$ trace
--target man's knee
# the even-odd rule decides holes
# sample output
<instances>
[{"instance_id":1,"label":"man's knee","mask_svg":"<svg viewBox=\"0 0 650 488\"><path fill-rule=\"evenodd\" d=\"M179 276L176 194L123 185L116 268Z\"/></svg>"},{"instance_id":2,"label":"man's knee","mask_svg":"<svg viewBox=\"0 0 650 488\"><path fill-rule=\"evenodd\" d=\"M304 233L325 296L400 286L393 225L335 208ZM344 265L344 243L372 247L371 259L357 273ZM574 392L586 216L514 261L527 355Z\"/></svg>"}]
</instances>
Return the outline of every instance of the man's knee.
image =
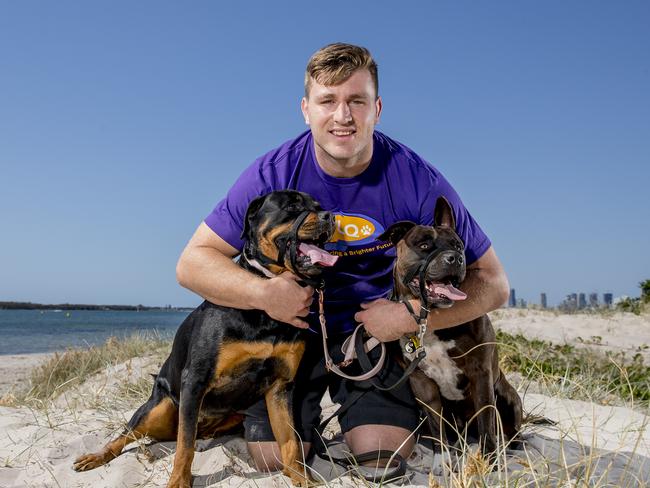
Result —
<instances>
[{"instance_id":1,"label":"man's knee","mask_svg":"<svg viewBox=\"0 0 650 488\"><path fill-rule=\"evenodd\" d=\"M262 471L269 472L282 470L283 466L280 448L277 442L272 441L270 442L247 442L248 450L253 459L257 470ZM303 461L309 452L310 447L310 443L301 443L303 451Z\"/></svg>"},{"instance_id":2,"label":"man's knee","mask_svg":"<svg viewBox=\"0 0 650 488\"><path fill-rule=\"evenodd\" d=\"M415 437L413 433L407 429L401 427L395 426L375 424L356 426L345 434L345 441L355 455L376 450L380 450L398 451L402 457L408 458L412 452L415 444Z\"/></svg>"}]
</instances>

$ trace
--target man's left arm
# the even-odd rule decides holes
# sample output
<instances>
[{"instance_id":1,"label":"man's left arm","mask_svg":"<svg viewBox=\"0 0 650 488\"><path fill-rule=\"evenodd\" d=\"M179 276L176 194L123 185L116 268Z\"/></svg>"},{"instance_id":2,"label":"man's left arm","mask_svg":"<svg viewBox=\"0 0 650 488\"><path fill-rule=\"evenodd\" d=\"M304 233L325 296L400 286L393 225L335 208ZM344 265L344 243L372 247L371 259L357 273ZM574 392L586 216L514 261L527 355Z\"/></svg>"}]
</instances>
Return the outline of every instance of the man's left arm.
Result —
<instances>
[{"instance_id":1,"label":"man's left arm","mask_svg":"<svg viewBox=\"0 0 650 488\"><path fill-rule=\"evenodd\" d=\"M476 261L467 266L465 279L459 288L467 294L467 300L456 302L452 307L444 309L432 308L429 313L427 324L428 330L435 330L447 328L468 322L502 306L508 300L509 290L509 283L504 270L492 246ZM363 324L368 332L382 342L386 342L398 339L404 335L418 330L418 326L413 318L408 312L404 304L381 299L362 305L363 310L355 314L355 320ZM420 306L418 300L411 300L414 310L419 310Z\"/></svg>"}]
</instances>

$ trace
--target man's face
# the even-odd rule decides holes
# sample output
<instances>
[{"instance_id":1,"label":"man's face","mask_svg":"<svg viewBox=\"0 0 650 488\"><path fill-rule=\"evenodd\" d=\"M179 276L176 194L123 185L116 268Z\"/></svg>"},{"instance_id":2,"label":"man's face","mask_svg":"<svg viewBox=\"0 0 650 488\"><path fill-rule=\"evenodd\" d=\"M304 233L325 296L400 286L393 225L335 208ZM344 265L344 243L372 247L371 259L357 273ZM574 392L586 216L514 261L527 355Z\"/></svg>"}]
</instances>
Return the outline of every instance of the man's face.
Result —
<instances>
[{"instance_id":1,"label":"man's face","mask_svg":"<svg viewBox=\"0 0 650 488\"><path fill-rule=\"evenodd\" d=\"M308 98L302 98L301 108L306 122L310 126L315 143L316 154L320 163L329 166L348 168L369 162L372 155L373 143L373 130L379 119L382 107L381 99L376 97L375 88L369 71L365 69L358 69L343 83L333 86L325 86L312 79Z\"/></svg>"}]
</instances>

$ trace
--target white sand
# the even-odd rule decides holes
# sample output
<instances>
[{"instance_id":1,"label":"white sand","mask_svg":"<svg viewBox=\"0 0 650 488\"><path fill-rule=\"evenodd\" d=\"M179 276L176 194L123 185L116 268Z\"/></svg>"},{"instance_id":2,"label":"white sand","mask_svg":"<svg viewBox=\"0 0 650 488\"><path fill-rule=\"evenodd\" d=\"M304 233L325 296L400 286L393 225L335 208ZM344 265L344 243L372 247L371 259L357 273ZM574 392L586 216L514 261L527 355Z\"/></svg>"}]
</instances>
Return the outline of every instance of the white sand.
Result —
<instances>
[{"instance_id":1,"label":"white sand","mask_svg":"<svg viewBox=\"0 0 650 488\"><path fill-rule=\"evenodd\" d=\"M77 473L72 470L72 462L79 454L100 448L135 410L126 406L125 383L157 371L159 364L145 358L135 359L101 374L79 387L70 390L44 411L34 411L24 408L0 407L0 487L152 487L165 486L171 472L175 442L127 446L126 452L106 465L86 473ZM515 478L522 477L518 486L573 486L580 479L589 478L592 486L650 486L650 433L647 412L621 407L604 406L528 393L524 395L525 410L544 416L558 423L553 426L526 426L524 450L510 451L502 460L508 468L490 474L494 486L515 486ZM588 319L584 316L555 316L533 311L521 316L518 311L501 311L494 320L496 325L510 331L520 328L528 336L536 336L559 342L600 335L599 343L616 350L634 351L649 335L648 319L620 316L609 319ZM290 486L289 480L280 474L271 476L255 472L250 463L243 439L231 437L199 442L192 470L195 487L224 486ZM433 454L425 447L419 445L409 462L409 472L404 484L412 486L429 486L429 471L442 486L452 486L451 478L461 479L467 472L461 468L452 473L442 467L443 456ZM341 471L318 459L313 466L332 486L364 486L363 482L347 475L336 477ZM634 335L634 341L621 337L623 330ZM11 369L4 355L2 367Z\"/></svg>"},{"instance_id":2,"label":"white sand","mask_svg":"<svg viewBox=\"0 0 650 488\"><path fill-rule=\"evenodd\" d=\"M44 352L38 354L6 355L0 355L0 398L22 385L28 380L31 369L42 363L52 355Z\"/></svg>"}]
</instances>

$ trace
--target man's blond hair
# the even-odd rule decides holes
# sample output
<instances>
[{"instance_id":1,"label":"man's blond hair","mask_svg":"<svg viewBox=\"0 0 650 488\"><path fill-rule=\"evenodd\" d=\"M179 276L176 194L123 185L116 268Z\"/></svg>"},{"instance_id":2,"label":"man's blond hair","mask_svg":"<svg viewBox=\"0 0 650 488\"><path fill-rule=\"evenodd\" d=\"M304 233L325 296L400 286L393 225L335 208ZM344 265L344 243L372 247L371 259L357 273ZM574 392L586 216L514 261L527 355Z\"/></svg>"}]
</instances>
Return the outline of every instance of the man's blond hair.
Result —
<instances>
[{"instance_id":1,"label":"man's blond hair","mask_svg":"<svg viewBox=\"0 0 650 488\"><path fill-rule=\"evenodd\" d=\"M360 69L366 69L370 72L375 88L375 96L378 97L378 68L369 51L365 47L342 43L333 43L322 48L312 55L308 62L305 74L305 97L308 98L312 80L326 86L337 85L344 82L356 71Z\"/></svg>"}]
</instances>

